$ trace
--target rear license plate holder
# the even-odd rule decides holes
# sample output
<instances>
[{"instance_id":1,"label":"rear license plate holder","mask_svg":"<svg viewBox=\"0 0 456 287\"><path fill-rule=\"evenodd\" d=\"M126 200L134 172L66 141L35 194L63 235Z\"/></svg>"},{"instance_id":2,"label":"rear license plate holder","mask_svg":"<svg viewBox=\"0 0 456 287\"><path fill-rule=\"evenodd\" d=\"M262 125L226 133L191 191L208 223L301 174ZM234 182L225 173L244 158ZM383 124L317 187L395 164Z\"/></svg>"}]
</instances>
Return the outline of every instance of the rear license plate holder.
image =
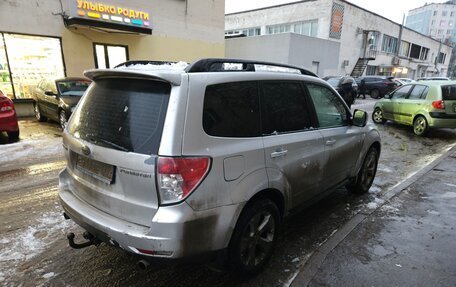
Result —
<instances>
[{"instance_id":1,"label":"rear license plate holder","mask_svg":"<svg viewBox=\"0 0 456 287\"><path fill-rule=\"evenodd\" d=\"M76 165L76 169L83 173L101 181L107 184L112 184L114 179L114 166L94 160L87 157L81 155L77 155Z\"/></svg>"}]
</instances>

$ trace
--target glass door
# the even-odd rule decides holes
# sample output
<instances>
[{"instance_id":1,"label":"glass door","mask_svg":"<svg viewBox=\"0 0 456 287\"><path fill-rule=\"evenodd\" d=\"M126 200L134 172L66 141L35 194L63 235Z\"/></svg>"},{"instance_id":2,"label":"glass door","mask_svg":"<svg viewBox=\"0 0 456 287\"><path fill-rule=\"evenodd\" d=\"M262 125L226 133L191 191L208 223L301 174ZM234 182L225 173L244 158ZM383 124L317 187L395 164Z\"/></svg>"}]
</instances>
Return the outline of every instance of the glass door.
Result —
<instances>
[{"instance_id":1,"label":"glass door","mask_svg":"<svg viewBox=\"0 0 456 287\"><path fill-rule=\"evenodd\" d=\"M4 41L3 34L0 33L0 91L2 91L4 95L8 96L11 99L15 98L14 97L13 86L12 87L11 79L9 71L8 60L6 54L6 48L4 44L5 43Z\"/></svg>"},{"instance_id":2,"label":"glass door","mask_svg":"<svg viewBox=\"0 0 456 287\"><path fill-rule=\"evenodd\" d=\"M112 68L124 62L128 61L128 46L115 45L99 44L94 44L95 58L95 67L101 69Z\"/></svg>"}]
</instances>

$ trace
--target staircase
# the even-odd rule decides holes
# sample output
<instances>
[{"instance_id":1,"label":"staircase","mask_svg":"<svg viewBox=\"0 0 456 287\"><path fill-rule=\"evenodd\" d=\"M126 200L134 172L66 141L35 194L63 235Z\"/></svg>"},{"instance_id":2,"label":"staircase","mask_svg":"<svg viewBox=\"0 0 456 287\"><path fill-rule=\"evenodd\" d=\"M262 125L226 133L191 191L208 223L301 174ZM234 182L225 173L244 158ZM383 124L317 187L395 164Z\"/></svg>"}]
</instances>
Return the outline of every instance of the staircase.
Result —
<instances>
[{"instance_id":1,"label":"staircase","mask_svg":"<svg viewBox=\"0 0 456 287\"><path fill-rule=\"evenodd\" d=\"M352 72L351 73L351 77L355 78L357 77L361 77L363 74L367 66L370 59L368 58L359 58Z\"/></svg>"}]
</instances>

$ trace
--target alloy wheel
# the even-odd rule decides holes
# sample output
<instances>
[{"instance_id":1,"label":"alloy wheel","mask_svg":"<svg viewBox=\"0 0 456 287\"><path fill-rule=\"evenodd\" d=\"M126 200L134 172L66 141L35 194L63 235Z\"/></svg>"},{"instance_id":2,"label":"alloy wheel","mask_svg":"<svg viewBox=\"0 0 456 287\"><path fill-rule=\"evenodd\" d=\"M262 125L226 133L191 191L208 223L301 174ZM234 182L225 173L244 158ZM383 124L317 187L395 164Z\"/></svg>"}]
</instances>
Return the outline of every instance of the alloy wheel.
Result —
<instances>
[{"instance_id":1,"label":"alloy wheel","mask_svg":"<svg viewBox=\"0 0 456 287\"><path fill-rule=\"evenodd\" d=\"M268 211L263 211L263 212L256 214L248 223L242 235L240 244L241 260L244 265L250 267L254 267L263 263L273 247L276 224L274 216Z\"/></svg>"},{"instance_id":2,"label":"alloy wheel","mask_svg":"<svg viewBox=\"0 0 456 287\"><path fill-rule=\"evenodd\" d=\"M381 110L377 108L374 112L373 115L373 121L376 123L384 123L385 120L384 120L382 111Z\"/></svg>"},{"instance_id":3,"label":"alloy wheel","mask_svg":"<svg viewBox=\"0 0 456 287\"><path fill-rule=\"evenodd\" d=\"M363 170L362 170L360 175L361 177L360 183L361 183L363 189L366 190L369 188L375 178L377 161L376 154L375 152L369 152L363 166Z\"/></svg>"},{"instance_id":4,"label":"alloy wheel","mask_svg":"<svg viewBox=\"0 0 456 287\"><path fill-rule=\"evenodd\" d=\"M419 117L415 119L414 126L414 133L419 136L423 135L426 132L427 128L427 122L425 118L421 116L419 116Z\"/></svg>"}]
</instances>

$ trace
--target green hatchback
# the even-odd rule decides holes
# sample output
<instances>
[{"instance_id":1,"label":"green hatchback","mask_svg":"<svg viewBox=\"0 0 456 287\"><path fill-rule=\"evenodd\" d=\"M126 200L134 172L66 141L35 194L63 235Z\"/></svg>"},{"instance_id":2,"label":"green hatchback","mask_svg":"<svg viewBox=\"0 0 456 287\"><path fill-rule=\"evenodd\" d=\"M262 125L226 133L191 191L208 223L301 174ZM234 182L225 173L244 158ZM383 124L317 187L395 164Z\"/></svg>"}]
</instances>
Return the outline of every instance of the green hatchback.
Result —
<instances>
[{"instance_id":1,"label":"green hatchback","mask_svg":"<svg viewBox=\"0 0 456 287\"><path fill-rule=\"evenodd\" d=\"M375 104L372 116L373 121L378 124L384 123L389 120L402 124L413 126L414 133L419 136L423 135L431 128L456 128L456 81L424 81L409 84L402 86L389 94Z\"/></svg>"}]
</instances>

